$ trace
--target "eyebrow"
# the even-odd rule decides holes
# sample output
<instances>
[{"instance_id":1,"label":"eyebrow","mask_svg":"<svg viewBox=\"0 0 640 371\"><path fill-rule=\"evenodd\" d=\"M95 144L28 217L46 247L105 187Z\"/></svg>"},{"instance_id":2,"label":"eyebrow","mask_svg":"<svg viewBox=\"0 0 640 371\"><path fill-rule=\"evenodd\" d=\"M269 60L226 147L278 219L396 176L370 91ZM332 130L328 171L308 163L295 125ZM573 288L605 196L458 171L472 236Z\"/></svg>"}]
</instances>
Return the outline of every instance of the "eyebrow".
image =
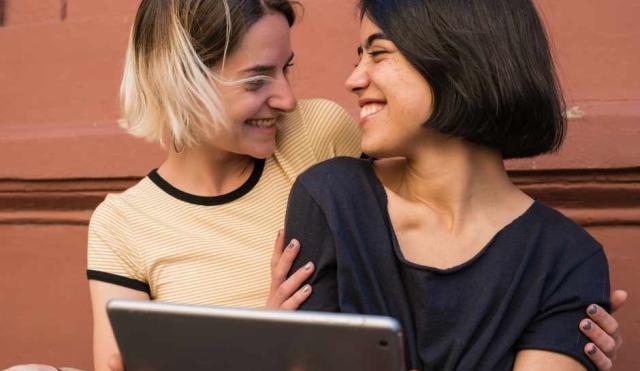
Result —
<instances>
[{"instance_id":1,"label":"eyebrow","mask_svg":"<svg viewBox=\"0 0 640 371\"><path fill-rule=\"evenodd\" d=\"M276 65L255 65L248 68L241 70L241 73L253 74L266 75L273 73L276 69ZM286 65L287 65L291 63L294 58L295 54L293 52L285 64Z\"/></svg>"},{"instance_id":2,"label":"eyebrow","mask_svg":"<svg viewBox=\"0 0 640 371\"><path fill-rule=\"evenodd\" d=\"M374 41L377 40L389 40L387 36L382 32L377 32L379 33L375 33L368 36L365 42L365 49L369 49ZM361 55L363 52L363 48L358 46L357 51L358 55Z\"/></svg>"}]
</instances>

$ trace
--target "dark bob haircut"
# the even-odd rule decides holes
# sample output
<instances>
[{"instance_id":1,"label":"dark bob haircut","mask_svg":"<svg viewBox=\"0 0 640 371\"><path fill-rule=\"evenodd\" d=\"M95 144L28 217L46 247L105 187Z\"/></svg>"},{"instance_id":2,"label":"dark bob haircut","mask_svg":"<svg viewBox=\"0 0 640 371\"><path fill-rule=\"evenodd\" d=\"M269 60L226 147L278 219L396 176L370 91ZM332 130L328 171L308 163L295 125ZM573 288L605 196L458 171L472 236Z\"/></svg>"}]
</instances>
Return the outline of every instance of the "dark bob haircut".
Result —
<instances>
[{"instance_id":1,"label":"dark bob haircut","mask_svg":"<svg viewBox=\"0 0 640 371\"><path fill-rule=\"evenodd\" d=\"M426 125L448 135L455 136L500 150L504 159L529 157L557 150L564 139L566 124L563 114L564 104L543 25L531 0L360 0L361 17L366 16L379 27L429 83L433 92L433 112Z\"/></svg>"}]
</instances>

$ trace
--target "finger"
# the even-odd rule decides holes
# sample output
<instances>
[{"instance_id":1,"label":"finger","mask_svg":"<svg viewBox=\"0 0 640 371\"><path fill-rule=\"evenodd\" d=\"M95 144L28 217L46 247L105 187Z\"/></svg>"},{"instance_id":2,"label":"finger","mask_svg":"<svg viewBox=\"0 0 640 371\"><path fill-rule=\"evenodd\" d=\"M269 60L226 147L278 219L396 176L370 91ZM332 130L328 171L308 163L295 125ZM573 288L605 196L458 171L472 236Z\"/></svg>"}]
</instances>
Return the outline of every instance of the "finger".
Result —
<instances>
[{"instance_id":1,"label":"finger","mask_svg":"<svg viewBox=\"0 0 640 371\"><path fill-rule=\"evenodd\" d=\"M114 354L109 357L109 358L107 363L110 370L113 371L124 371L124 366L123 361L120 354Z\"/></svg>"},{"instance_id":2,"label":"finger","mask_svg":"<svg viewBox=\"0 0 640 371\"><path fill-rule=\"evenodd\" d=\"M295 238L289 242L289 243L284 249L275 267L272 272L272 287L276 287L286 280L288 274L295 259L298 254L300 246L299 242Z\"/></svg>"},{"instance_id":3,"label":"finger","mask_svg":"<svg viewBox=\"0 0 640 371\"><path fill-rule=\"evenodd\" d=\"M619 325L616 319L612 316L605 310L601 307L595 304L591 304L587 309L587 314L597 325L614 339L616 343L621 339L619 329ZM601 344L596 344L599 346Z\"/></svg>"},{"instance_id":4,"label":"finger","mask_svg":"<svg viewBox=\"0 0 640 371\"><path fill-rule=\"evenodd\" d=\"M276 239L274 245L274 249L272 253L271 262L271 269L273 270L276 266L283 252L284 246L284 232L281 228L280 230L278 230Z\"/></svg>"},{"instance_id":5,"label":"finger","mask_svg":"<svg viewBox=\"0 0 640 371\"><path fill-rule=\"evenodd\" d=\"M298 309L301 304L308 298L312 291L312 287L309 284L305 285L292 296L287 300L282 305L281 309L290 310L294 310Z\"/></svg>"},{"instance_id":6,"label":"finger","mask_svg":"<svg viewBox=\"0 0 640 371\"><path fill-rule=\"evenodd\" d=\"M612 313L616 311L622 307L625 303L629 294L626 291L622 290L616 290L611 293L611 307Z\"/></svg>"},{"instance_id":7,"label":"finger","mask_svg":"<svg viewBox=\"0 0 640 371\"><path fill-rule=\"evenodd\" d=\"M584 348L584 352L600 371L607 371L612 369L613 363L611 359L610 359L604 354L600 351L598 347L591 343L588 343Z\"/></svg>"},{"instance_id":8,"label":"finger","mask_svg":"<svg viewBox=\"0 0 640 371\"><path fill-rule=\"evenodd\" d=\"M281 304L290 299L290 298L296 291L300 289L304 282L310 277L313 272L315 267L312 262L308 262L306 265L299 269L279 286L275 295L275 300ZM282 308L282 305L279 306Z\"/></svg>"},{"instance_id":9,"label":"finger","mask_svg":"<svg viewBox=\"0 0 640 371\"><path fill-rule=\"evenodd\" d=\"M615 357L616 343L613 337L608 334L596 324L592 321L588 319L583 319L580 324L580 328L583 333L594 343L597 348L609 358Z\"/></svg>"}]
</instances>

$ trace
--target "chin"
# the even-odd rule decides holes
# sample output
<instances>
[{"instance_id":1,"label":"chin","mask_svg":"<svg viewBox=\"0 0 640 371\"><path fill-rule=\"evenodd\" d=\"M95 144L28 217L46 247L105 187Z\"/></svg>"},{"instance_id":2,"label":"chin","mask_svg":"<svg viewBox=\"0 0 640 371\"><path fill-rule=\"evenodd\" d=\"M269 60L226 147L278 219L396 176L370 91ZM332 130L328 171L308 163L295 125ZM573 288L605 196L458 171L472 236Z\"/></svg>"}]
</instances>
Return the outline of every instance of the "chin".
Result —
<instances>
[{"instance_id":1,"label":"chin","mask_svg":"<svg viewBox=\"0 0 640 371\"><path fill-rule=\"evenodd\" d=\"M266 159L270 157L274 154L276 148L274 144L273 146L267 146L259 148L253 148L252 150L248 151L247 152L248 155L254 158L259 159Z\"/></svg>"},{"instance_id":2,"label":"chin","mask_svg":"<svg viewBox=\"0 0 640 371\"><path fill-rule=\"evenodd\" d=\"M408 144L406 140L398 140L396 136L380 134L381 135L371 135L369 136L363 135L361 142L361 149L363 153L373 158L379 159L403 157L407 157L407 153L406 149Z\"/></svg>"},{"instance_id":3,"label":"chin","mask_svg":"<svg viewBox=\"0 0 640 371\"><path fill-rule=\"evenodd\" d=\"M374 141L370 141L364 140L361 143L361 148L362 152L370 157L377 159L388 157L385 154L386 151L378 144L377 145Z\"/></svg>"}]
</instances>

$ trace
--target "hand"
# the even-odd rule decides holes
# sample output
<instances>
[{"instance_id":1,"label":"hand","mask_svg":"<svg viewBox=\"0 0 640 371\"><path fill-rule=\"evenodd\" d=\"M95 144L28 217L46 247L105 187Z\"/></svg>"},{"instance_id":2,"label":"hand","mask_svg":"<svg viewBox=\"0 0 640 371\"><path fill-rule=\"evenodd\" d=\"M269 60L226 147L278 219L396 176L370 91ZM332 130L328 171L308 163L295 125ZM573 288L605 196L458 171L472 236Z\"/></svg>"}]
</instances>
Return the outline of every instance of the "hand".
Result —
<instances>
[{"instance_id":1,"label":"hand","mask_svg":"<svg viewBox=\"0 0 640 371\"><path fill-rule=\"evenodd\" d=\"M271 260L271 280L270 293L266 304L266 308L273 309L278 309L295 310L306 300L311 293L311 285L306 285L301 288L302 284L310 277L314 270L314 266L311 261L306 264L287 279L287 275L300 249L300 245L298 241L294 239L284 248L284 232L280 230L277 236Z\"/></svg>"},{"instance_id":2,"label":"hand","mask_svg":"<svg viewBox=\"0 0 640 371\"><path fill-rule=\"evenodd\" d=\"M580 323L580 330L594 343L588 343L583 350L596 366L599 370L606 371L611 370L619 349L622 345L623 341L619 325L615 318L598 305L594 304L587 307L587 314L590 319L583 319ZM626 291L620 290L616 290L611 293L611 299L612 313L622 307L626 301L628 295Z\"/></svg>"},{"instance_id":3,"label":"hand","mask_svg":"<svg viewBox=\"0 0 640 371\"><path fill-rule=\"evenodd\" d=\"M114 354L109 357L108 362L108 366L110 371L124 371L124 365L120 354Z\"/></svg>"}]
</instances>

